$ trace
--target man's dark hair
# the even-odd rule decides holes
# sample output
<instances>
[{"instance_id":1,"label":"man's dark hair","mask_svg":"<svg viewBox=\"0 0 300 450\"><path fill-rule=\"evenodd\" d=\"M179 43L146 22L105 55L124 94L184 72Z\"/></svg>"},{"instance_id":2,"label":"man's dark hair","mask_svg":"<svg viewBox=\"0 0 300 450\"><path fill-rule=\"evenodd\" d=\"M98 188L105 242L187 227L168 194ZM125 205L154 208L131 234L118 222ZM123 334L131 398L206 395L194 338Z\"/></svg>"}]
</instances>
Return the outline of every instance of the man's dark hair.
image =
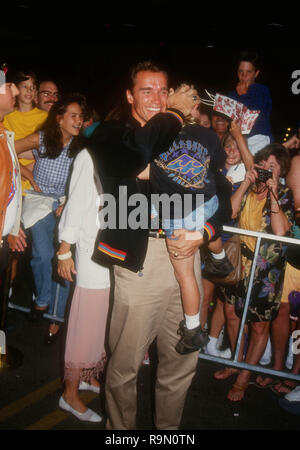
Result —
<instances>
[{"instance_id":1,"label":"man's dark hair","mask_svg":"<svg viewBox=\"0 0 300 450\"><path fill-rule=\"evenodd\" d=\"M135 64L130 68L129 72L129 76L127 89L132 90L134 86L137 74L142 71L148 71L158 73L162 72L166 77L168 81L168 75L165 69L161 66L160 65L149 60L149 61L140 62Z\"/></svg>"},{"instance_id":2,"label":"man's dark hair","mask_svg":"<svg viewBox=\"0 0 300 450\"><path fill-rule=\"evenodd\" d=\"M285 178L290 168L291 161L291 157L289 151L282 145L278 143L274 143L268 145L259 151L254 155L254 161L256 164L262 161L266 161L272 154L276 159L280 167L280 177Z\"/></svg>"}]
</instances>

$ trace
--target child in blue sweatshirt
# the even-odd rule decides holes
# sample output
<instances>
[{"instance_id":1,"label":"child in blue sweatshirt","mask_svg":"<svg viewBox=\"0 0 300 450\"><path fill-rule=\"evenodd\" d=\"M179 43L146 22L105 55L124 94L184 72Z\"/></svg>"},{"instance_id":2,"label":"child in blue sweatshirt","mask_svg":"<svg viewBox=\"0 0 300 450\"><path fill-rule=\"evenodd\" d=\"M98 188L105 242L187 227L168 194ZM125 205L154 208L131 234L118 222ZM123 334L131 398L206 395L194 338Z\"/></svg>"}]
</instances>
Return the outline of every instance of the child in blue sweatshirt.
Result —
<instances>
[{"instance_id":1,"label":"child in blue sweatshirt","mask_svg":"<svg viewBox=\"0 0 300 450\"><path fill-rule=\"evenodd\" d=\"M260 73L258 57L257 53L252 53L242 52L238 61L237 75L239 80L234 91L228 92L228 97L229 97L245 105L249 110L259 110L260 112L248 137L248 147L253 155L258 151L273 141L271 130L270 117L272 106L272 98L268 87L262 84L256 83L256 79Z\"/></svg>"}]
</instances>

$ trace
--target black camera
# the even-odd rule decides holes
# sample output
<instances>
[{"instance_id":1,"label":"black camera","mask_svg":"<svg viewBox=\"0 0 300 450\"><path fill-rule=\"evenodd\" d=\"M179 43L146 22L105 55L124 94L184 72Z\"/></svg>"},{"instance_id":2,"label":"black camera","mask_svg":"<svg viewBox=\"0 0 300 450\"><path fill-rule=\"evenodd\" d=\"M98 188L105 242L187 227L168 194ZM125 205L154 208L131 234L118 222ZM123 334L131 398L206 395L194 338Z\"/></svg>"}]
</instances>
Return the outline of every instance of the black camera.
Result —
<instances>
[{"instance_id":1,"label":"black camera","mask_svg":"<svg viewBox=\"0 0 300 450\"><path fill-rule=\"evenodd\" d=\"M265 182L269 179L272 178L272 172L271 170L267 170L260 168L255 168L255 171L256 169L258 175L257 182Z\"/></svg>"}]
</instances>

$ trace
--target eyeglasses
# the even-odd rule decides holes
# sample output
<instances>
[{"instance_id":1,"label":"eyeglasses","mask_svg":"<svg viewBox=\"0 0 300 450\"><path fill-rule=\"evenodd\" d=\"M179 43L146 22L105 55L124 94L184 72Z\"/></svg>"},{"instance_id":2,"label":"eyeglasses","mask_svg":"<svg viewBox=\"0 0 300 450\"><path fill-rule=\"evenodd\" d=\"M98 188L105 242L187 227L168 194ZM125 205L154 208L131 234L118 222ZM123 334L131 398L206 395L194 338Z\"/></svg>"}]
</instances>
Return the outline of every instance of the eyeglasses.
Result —
<instances>
[{"instance_id":1,"label":"eyeglasses","mask_svg":"<svg viewBox=\"0 0 300 450\"><path fill-rule=\"evenodd\" d=\"M57 99L59 99L59 93L57 92L44 91L40 91L39 94L41 94L48 98L53 97Z\"/></svg>"}]
</instances>

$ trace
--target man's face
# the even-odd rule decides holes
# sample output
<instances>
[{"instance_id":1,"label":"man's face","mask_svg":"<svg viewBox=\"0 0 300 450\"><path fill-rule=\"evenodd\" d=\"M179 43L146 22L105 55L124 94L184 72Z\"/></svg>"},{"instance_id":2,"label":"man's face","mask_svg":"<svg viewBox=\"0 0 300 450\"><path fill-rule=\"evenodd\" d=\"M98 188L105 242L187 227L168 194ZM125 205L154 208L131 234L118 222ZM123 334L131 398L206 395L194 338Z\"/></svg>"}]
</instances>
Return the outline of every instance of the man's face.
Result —
<instances>
[{"instance_id":1,"label":"man's face","mask_svg":"<svg viewBox=\"0 0 300 450\"><path fill-rule=\"evenodd\" d=\"M155 115L166 110L168 95L168 91L167 78L163 72L142 71L137 73L134 86L132 91L127 90L126 93L128 103L131 104L131 112L133 117L143 126Z\"/></svg>"},{"instance_id":2,"label":"man's face","mask_svg":"<svg viewBox=\"0 0 300 450\"><path fill-rule=\"evenodd\" d=\"M46 111L49 112L53 105L58 101L59 95L58 89L55 83L54 83L50 81L46 81L41 83L39 88L38 95L38 101L37 106L41 109Z\"/></svg>"},{"instance_id":3,"label":"man's face","mask_svg":"<svg viewBox=\"0 0 300 450\"><path fill-rule=\"evenodd\" d=\"M16 101L16 96L19 95L19 91L15 84L13 83L4 83L0 88L0 120L2 120L4 116L5 115L13 111Z\"/></svg>"}]
</instances>

